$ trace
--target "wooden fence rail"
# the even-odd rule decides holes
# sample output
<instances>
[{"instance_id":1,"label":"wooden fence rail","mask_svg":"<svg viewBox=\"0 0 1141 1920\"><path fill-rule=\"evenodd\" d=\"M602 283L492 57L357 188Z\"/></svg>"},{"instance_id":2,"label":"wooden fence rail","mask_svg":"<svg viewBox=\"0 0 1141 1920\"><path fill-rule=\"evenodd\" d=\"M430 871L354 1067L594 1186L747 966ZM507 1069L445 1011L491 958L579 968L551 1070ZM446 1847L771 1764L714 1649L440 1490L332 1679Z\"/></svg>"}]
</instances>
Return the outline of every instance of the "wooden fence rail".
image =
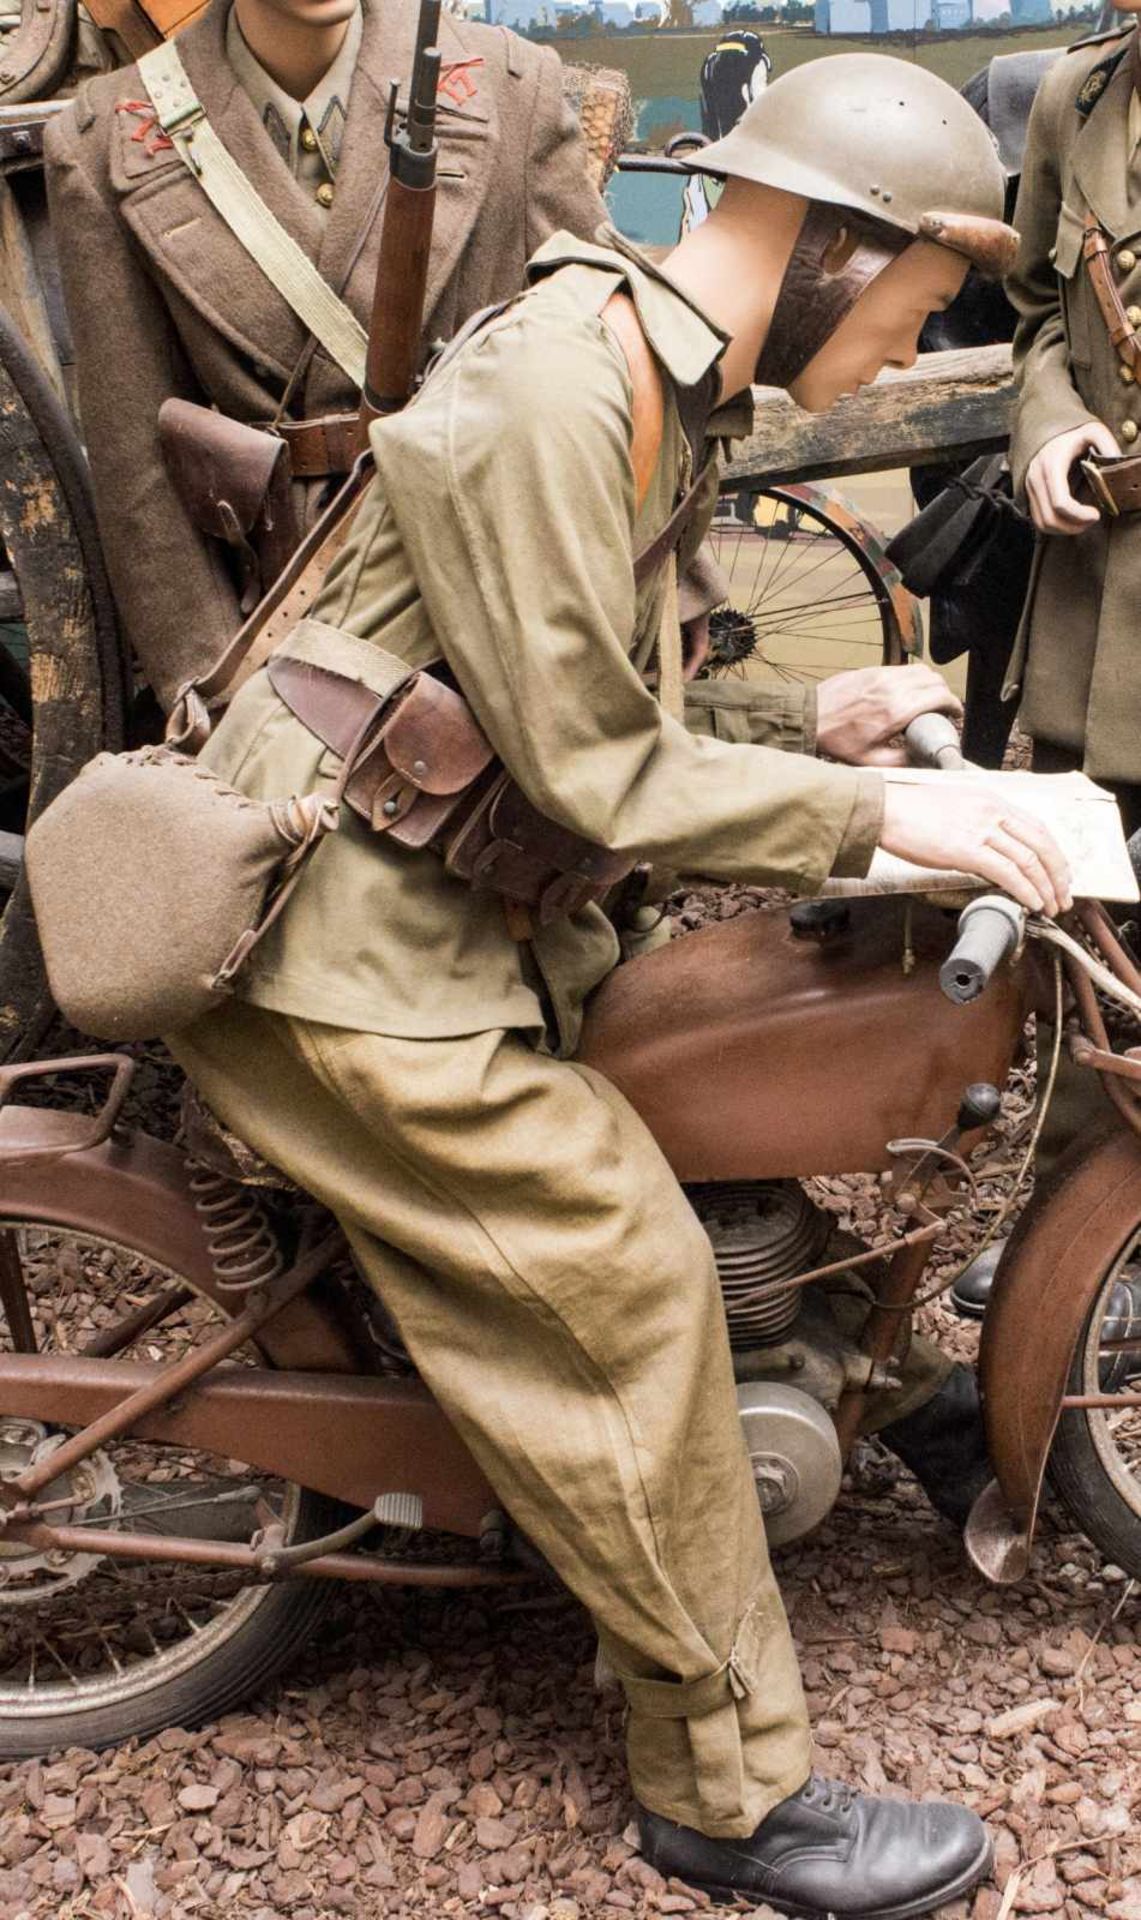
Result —
<instances>
[{"instance_id":1,"label":"wooden fence rail","mask_svg":"<svg viewBox=\"0 0 1141 1920\"><path fill-rule=\"evenodd\" d=\"M969 457L1006 446L1013 395L1010 346L1003 345L924 355L909 371L884 373L874 385L822 415L806 414L781 390L757 389L754 432L734 445L734 458L726 472L732 477L762 476L768 481L803 481L935 463L950 457Z\"/></svg>"}]
</instances>

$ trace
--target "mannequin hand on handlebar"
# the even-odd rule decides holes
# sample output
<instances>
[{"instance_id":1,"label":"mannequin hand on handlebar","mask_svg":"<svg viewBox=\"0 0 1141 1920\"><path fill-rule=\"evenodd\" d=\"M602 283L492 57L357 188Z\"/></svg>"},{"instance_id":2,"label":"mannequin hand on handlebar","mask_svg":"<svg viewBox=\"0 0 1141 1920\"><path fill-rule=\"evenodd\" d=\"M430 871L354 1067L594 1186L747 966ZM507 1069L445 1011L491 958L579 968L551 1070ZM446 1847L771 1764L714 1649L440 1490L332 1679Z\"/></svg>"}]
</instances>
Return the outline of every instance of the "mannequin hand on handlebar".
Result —
<instances>
[{"instance_id":1,"label":"mannequin hand on handlebar","mask_svg":"<svg viewBox=\"0 0 1141 1920\"><path fill-rule=\"evenodd\" d=\"M1076 499L1070 489L1069 476L1074 463L1090 450L1108 457L1119 457L1120 449L1111 430L1100 421L1092 420L1085 425L1055 436L1043 445L1030 462L1026 475L1026 495L1034 525L1041 532L1077 536L1101 518L1097 508Z\"/></svg>"},{"instance_id":2,"label":"mannequin hand on handlebar","mask_svg":"<svg viewBox=\"0 0 1141 1920\"><path fill-rule=\"evenodd\" d=\"M907 751L897 737L916 716L929 711L944 711L957 718L962 714L961 703L940 675L930 667L918 664L906 667L874 667L842 672L822 681L817 688L817 749L838 760L859 765L902 765L907 763Z\"/></svg>"},{"instance_id":3,"label":"mannequin hand on handlebar","mask_svg":"<svg viewBox=\"0 0 1141 1920\"><path fill-rule=\"evenodd\" d=\"M1072 905L1070 873L1066 861L1049 831L1033 816L949 772L932 786L884 782L885 811L880 843L885 850L922 866L974 874L1013 897L1025 909L1054 916Z\"/></svg>"}]
</instances>

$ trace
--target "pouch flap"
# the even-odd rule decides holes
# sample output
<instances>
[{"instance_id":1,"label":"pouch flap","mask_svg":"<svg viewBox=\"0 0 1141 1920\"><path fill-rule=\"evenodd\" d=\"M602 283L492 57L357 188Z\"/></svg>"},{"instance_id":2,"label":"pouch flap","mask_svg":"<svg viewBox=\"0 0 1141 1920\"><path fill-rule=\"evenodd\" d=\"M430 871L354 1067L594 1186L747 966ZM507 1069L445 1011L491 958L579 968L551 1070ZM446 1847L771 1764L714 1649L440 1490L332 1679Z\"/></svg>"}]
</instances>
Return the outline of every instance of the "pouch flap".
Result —
<instances>
[{"instance_id":1,"label":"pouch flap","mask_svg":"<svg viewBox=\"0 0 1141 1920\"><path fill-rule=\"evenodd\" d=\"M383 748L392 767L401 777L420 790L432 794L452 794L467 786L489 765L494 752L461 695L427 673L419 673L382 729Z\"/></svg>"},{"instance_id":2,"label":"pouch flap","mask_svg":"<svg viewBox=\"0 0 1141 1920\"><path fill-rule=\"evenodd\" d=\"M279 466L288 474L288 452L284 443L264 431L229 418L215 410L177 398L169 398L160 407L158 421L159 440L166 468L176 492L199 529L232 544L236 533L248 537L262 517Z\"/></svg>"},{"instance_id":3,"label":"pouch flap","mask_svg":"<svg viewBox=\"0 0 1141 1920\"><path fill-rule=\"evenodd\" d=\"M1080 262L1084 233L1084 222L1079 214L1063 202L1060 208L1053 255L1054 264L1057 274L1067 280L1072 279Z\"/></svg>"}]
</instances>

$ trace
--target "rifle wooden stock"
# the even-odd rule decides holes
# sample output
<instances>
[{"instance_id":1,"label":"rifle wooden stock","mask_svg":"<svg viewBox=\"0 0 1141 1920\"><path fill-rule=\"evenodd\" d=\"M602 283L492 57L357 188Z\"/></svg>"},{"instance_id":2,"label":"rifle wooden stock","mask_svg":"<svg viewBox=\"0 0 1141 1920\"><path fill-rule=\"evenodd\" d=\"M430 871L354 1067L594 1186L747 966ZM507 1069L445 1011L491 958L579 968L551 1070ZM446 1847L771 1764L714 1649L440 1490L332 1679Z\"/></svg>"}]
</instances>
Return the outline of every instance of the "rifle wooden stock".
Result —
<instances>
[{"instance_id":1,"label":"rifle wooden stock","mask_svg":"<svg viewBox=\"0 0 1141 1920\"><path fill-rule=\"evenodd\" d=\"M372 420L403 408L413 389L420 356L420 342L430 256L436 188L434 183L423 187L407 186L393 175L388 184L360 418L358 446L365 446Z\"/></svg>"}]
</instances>

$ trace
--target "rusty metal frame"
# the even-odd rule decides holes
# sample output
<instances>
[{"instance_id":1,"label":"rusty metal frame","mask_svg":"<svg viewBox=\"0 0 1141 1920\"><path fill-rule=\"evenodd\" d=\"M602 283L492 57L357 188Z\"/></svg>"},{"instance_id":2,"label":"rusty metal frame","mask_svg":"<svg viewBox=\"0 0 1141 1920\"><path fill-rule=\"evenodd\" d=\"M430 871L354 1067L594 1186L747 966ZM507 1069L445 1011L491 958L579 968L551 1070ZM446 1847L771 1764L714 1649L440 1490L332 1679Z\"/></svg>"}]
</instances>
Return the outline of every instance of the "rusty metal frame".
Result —
<instances>
[{"instance_id":1,"label":"rusty metal frame","mask_svg":"<svg viewBox=\"0 0 1141 1920\"><path fill-rule=\"evenodd\" d=\"M425 1528L479 1538L498 1500L436 1401L418 1380L238 1366L216 1367L175 1400L164 1398L169 1376L161 1365L63 1355L0 1353L0 1406L7 1415L42 1419L46 1407L60 1424L87 1427L122 1408L130 1396L147 1396L151 1409L133 1422L132 1436L184 1449L202 1449L310 1488L361 1509L371 1508L380 1493L411 1492L422 1497ZM13 1524L32 1518L28 1492L10 1511L5 1538L13 1537ZM62 1448L51 1455L51 1471L58 1476Z\"/></svg>"},{"instance_id":2,"label":"rusty metal frame","mask_svg":"<svg viewBox=\"0 0 1141 1920\"><path fill-rule=\"evenodd\" d=\"M251 1581L266 1582L295 1577L324 1578L403 1587L461 1588L516 1585L536 1578L532 1569L489 1562L442 1563L388 1560L365 1553L327 1552L282 1568L279 1574L269 1569L257 1546L223 1541L206 1541L193 1537L144 1535L82 1526L57 1526L31 1521L13 1524L5 1530L5 1541L27 1546L31 1551L93 1554L112 1559L250 1572Z\"/></svg>"}]
</instances>

